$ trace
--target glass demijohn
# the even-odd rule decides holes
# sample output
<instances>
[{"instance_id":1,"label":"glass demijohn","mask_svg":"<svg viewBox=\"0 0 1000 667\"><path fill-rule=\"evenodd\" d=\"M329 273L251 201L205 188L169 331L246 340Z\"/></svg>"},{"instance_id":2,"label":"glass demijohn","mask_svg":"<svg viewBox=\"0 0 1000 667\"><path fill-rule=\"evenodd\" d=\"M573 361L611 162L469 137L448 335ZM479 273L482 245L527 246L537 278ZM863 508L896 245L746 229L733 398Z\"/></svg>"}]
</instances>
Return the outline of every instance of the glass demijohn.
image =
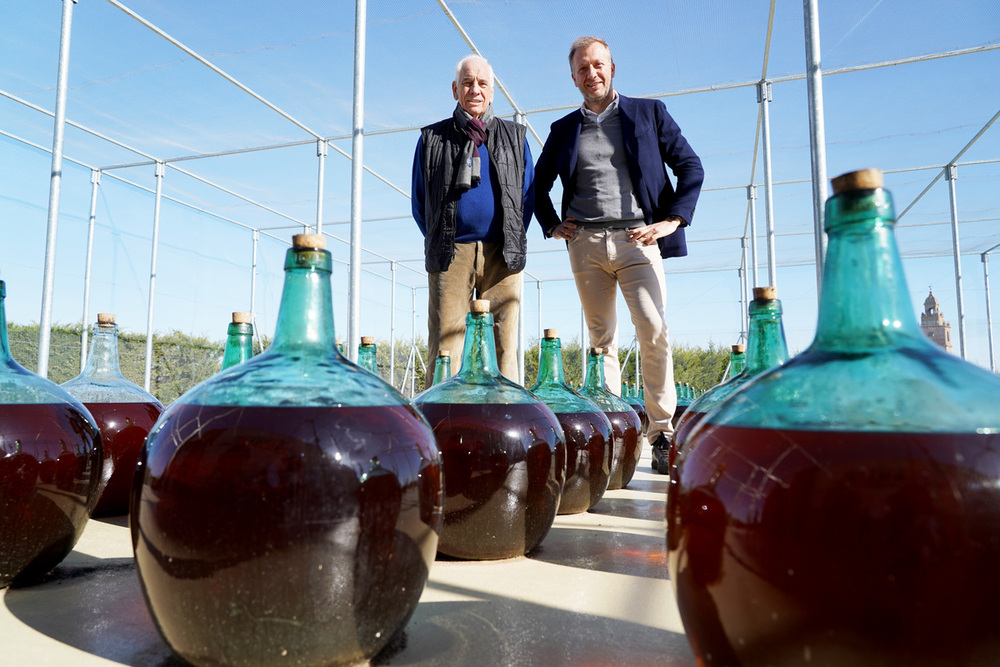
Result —
<instances>
[{"instance_id":1,"label":"glass demijohn","mask_svg":"<svg viewBox=\"0 0 1000 667\"><path fill-rule=\"evenodd\" d=\"M83 372L61 386L85 405L95 420L101 432L103 448L103 473L104 489L92 512L93 516L127 515L135 469L146 438L164 408L152 394L125 378L120 369L117 326L114 314L99 313L97 322L93 329L91 343Z\"/></svg>"},{"instance_id":2,"label":"glass demijohn","mask_svg":"<svg viewBox=\"0 0 1000 667\"><path fill-rule=\"evenodd\" d=\"M274 338L268 350L197 385L168 407L150 435L137 476L131 518L135 559L141 585L156 626L169 647L192 665L353 664L365 662L399 636L416 607L435 555L441 519L442 485L439 454L428 425L393 387L345 360L335 349L331 281L332 260L322 235L296 235L285 259L285 280Z\"/></svg>"},{"instance_id":3,"label":"glass demijohn","mask_svg":"<svg viewBox=\"0 0 1000 667\"><path fill-rule=\"evenodd\" d=\"M0 588L16 583L31 583L55 567L69 554L80 537L101 491L102 449L100 433L94 420L82 403L58 385L20 366L11 356L4 303L6 294L5 282L0 281Z\"/></svg>"},{"instance_id":4,"label":"glass demijohn","mask_svg":"<svg viewBox=\"0 0 1000 667\"><path fill-rule=\"evenodd\" d=\"M761 374L709 414L692 434L672 476L668 502L668 562L681 617L697 658L706 664L967 665L1000 664L1000 627L994 615L1000 587L1000 378L939 348L919 329L895 239L893 203L877 169L834 178L834 194L826 203L825 225L828 237L815 339L803 353Z\"/></svg>"},{"instance_id":5,"label":"glass demijohn","mask_svg":"<svg viewBox=\"0 0 1000 667\"><path fill-rule=\"evenodd\" d=\"M548 405L556 415L566 439L566 477L558 513L565 514L584 512L596 505L603 496L609 483L613 440L611 423L600 407L594 402L569 388L564 379L561 346L557 329L546 329L540 347L537 382L529 390Z\"/></svg>"},{"instance_id":6,"label":"glass demijohn","mask_svg":"<svg viewBox=\"0 0 1000 667\"><path fill-rule=\"evenodd\" d=\"M604 359L605 349L591 348L588 355L586 379L580 393L597 404L605 413L612 425L613 438L611 471L608 489L613 490L624 488L630 482L636 470L641 453L640 442L641 422L635 410L623 399L615 395L605 387L604 370Z\"/></svg>"},{"instance_id":7,"label":"glass demijohn","mask_svg":"<svg viewBox=\"0 0 1000 667\"><path fill-rule=\"evenodd\" d=\"M429 388L412 399L415 406L423 413L434 429L443 462L445 482L444 521L438 548L441 553L458 558L481 560L516 557L528 553L542 541L553 523L560 502L566 470L566 451L564 434L553 411L523 387L499 374L492 317L487 300L476 300L467 316L461 368L455 376Z\"/></svg>"}]
</instances>

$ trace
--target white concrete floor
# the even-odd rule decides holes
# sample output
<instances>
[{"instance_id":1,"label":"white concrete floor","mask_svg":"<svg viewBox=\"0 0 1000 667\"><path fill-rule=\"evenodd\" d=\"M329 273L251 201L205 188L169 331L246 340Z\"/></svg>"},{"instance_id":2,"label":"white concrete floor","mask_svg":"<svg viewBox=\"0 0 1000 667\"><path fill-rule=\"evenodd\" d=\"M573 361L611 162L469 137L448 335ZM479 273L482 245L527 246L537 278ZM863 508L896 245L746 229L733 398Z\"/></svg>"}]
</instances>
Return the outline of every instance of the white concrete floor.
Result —
<instances>
[{"instance_id":1,"label":"white concrete floor","mask_svg":"<svg viewBox=\"0 0 1000 667\"><path fill-rule=\"evenodd\" d=\"M527 557L491 562L436 561L416 612L407 627L404 646L378 657L375 665L483 667L534 666L694 666L695 661L685 637L666 567L664 515L667 479L650 471L648 445L629 488L609 492L591 512L558 517L540 547ZM43 582L31 587L4 590L0 614L0 665L18 665L180 667L155 630L141 594L134 568L126 518L90 521L74 552Z\"/></svg>"}]
</instances>

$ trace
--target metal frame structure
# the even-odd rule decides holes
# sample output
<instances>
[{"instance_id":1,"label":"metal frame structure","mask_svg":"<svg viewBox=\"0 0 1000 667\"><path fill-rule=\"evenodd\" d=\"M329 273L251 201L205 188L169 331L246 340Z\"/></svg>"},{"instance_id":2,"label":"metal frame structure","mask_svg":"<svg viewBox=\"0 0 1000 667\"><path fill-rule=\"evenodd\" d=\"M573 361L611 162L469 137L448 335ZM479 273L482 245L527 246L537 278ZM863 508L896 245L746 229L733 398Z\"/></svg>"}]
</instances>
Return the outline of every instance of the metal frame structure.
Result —
<instances>
[{"instance_id":1,"label":"metal frame structure","mask_svg":"<svg viewBox=\"0 0 1000 667\"><path fill-rule=\"evenodd\" d=\"M251 291L251 312L255 302L258 242L261 233L287 227L252 227L163 195L162 188L168 167L289 221L292 225L316 231L350 246L350 272L349 355L355 359L360 328L360 283L362 270L392 282L392 307L391 340L395 341L395 309L396 273L399 265L419 275L426 275L405 261L370 253L390 265L391 278L363 267L362 229L361 182L365 171L408 198L407 192L363 164L363 136L410 131L415 127L366 132L364 128L364 97L366 0L355 1L354 113L351 155L334 145L334 141L349 137L324 137L118 1L106 1L309 135L308 139L276 145L250 147L232 151L167 158L153 156L66 119L67 82L73 5L78 0L63 0L55 110L50 112L1 90L0 95L53 117L52 168L49 193L44 275L39 332L38 372L44 376L48 370L55 246L59 213L65 126L70 125L143 158L142 162L96 167L73 161L92 170L92 183L83 312L84 335L82 364L86 354L93 234L98 189L105 174L131 186L154 193L148 303L145 383L148 390L150 381L157 253L161 200L166 198L252 232ZM773 286L777 282L774 217L772 201L775 186L809 181L772 182L769 104L774 84L806 79L809 93L809 126L816 252L817 288L821 279L825 242L822 219L826 190L826 177L822 82L824 77L999 49L998 44L823 71L820 67L818 0L804 0L804 38L808 66L804 75L768 77L768 55L775 4L772 0L761 79L710 88L716 90L755 86L759 108L756 140L749 185L735 185L719 189L744 188L747 193L747 223L740 241L740 264L737 270L741 299L741 340L747 329L746 315L752 287L758 284L756 204L758 186L764 186L768 279ZM301 145L315 142L317 159L317 195L316 218L313 224L298 220L212 182L178 166L180 162ZM323 209L326 159L329 149L352 161L350 241L323 232ZM960 158L1000 117L999 110L954 158L945 164L897 171L938 170L936 177L899 215L900 220L943 175L948 180L961 354L965 357L965 323L960 262L958 204L956 182L958 166L1000 161L959 162ZM143 165L155 167L153 190L112 175L113 170ZM534 137L542 142L528 120L529 115L573 108L568 107L522 110L498 76L497 85L514 110L515 120L526 125ZM981 253L986 283L990 357L990 368L995 371L989 298L988 256L999 244ZM474 53L481 53L444 0L436 2ZM763 154L763 183L757 183L754 175L759 145ZM519 334L521 377L523 382L524 320L522 316ZM710 89L688 89L658 95L664 97L700 93ZM526 274L537 284L540 321L542 279ZM586 330L581 320L581 351L585 350ZM0 133L26 144L38 146L5 132ZM393 344L392 361L394 381L395 350ZM415 312L416 287L412 287Z\"/></svg>"}]
</instances>

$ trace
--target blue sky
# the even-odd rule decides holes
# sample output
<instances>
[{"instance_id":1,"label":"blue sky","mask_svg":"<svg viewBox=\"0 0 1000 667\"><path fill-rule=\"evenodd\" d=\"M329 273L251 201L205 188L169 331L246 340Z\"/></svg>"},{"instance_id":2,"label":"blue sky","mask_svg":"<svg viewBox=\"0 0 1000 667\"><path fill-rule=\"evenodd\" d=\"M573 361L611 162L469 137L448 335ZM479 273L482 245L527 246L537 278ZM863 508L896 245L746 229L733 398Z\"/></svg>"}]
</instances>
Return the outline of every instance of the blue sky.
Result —
<instances>
[{"instance_id":1,"label":"blue sky","mask_svg":"<svg viewBox=\"0 0 1000 667\"><path fill-rule=\"evenodd\" d=\"M261 331L272 333L281 289L281 266L288 239L316 219L318 164L314 139L300 124L351 152L354 9L353 2L207 3L190 0L119 0L124 6L190 48L298 121L290 122L105 0L84 0L74 7L67 119L158 159L193 158L171 163L164 179L153 328L222 338L231 311L250 308L252 229L260 229L255 306ZM730 345L740 335L740 241L747 224L746 184L763 182L762 153L754 151L758 108L753 82L762 78L769 13L768 3L594 2L587 0L467 0L447 3L543 141L550 123L580 102L565 60L570 41L583 33L608 39L617 65L616 88L627 95L661 96L706 166L706 186L689 236L691 256L666 262L671 340L688 345ZM956 51L962 55L825 76L823 83L828 176L871 165L883 168L899 212L910 205L937 174L1000 111L1000 7L992 0L945 4L926 1L851 0L819 3L823 70L828 71ZM453 64L471 50L436 0L368 0L364 164L393 185L366 173L362 200L364 263L360 333L387 339L394 316L397 337L425 336L426 286L422 272L422 240L409 214L408 183L417 128L451 114ZM62 3L58 0L0 2L0 232L0 277L7 282L8 319L20 323L39 321L53 123L49 115L18 101L53 110ZM66 134L53 312L54 322L80 321L92 168L106 169L98 193L90 314L115 311L124 330L145 331L155 182L152 165L107 169L147 159L71 126ZM775 81L770 109L778 294L783 303L790 349L802 351L813 338L816 310L808 126L802 3L776 3L766 76ZM989 367L982 253L1000 242L1000 204L997 193L1000 126L997 122L963 155L956 180L968 359ZM958 311L947 183L941 179L902 217L897 232L916 310L932 286L958 345ZM524 306L526 337L532 340L541 328L558 327L565 340L580 336L579 306L562 243L544 239L532 223ZM332 149L325 163L323 230L344 240L350 235L350 161ZM332 239L337 333L347 337L348 246ZM767 282L764 194L758 187L759 285ZM633 331L623 304L619 307L622 346L629 345ZM284 148L200 158L196 156L287 144ZM512 114L512 106L498 90L496 113ZM397 261L395 306L389 261ZM1000 306L993 286L993 319Z\"/></svg>"}]
</instances>

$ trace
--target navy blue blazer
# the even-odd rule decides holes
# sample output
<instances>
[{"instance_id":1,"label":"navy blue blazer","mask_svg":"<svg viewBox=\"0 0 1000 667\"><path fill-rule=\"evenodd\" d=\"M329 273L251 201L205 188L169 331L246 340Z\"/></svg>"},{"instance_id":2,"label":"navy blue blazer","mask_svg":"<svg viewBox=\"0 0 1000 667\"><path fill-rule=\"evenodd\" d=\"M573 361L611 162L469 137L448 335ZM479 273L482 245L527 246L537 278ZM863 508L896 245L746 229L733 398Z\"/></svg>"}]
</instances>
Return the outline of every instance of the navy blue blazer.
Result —
<instances>
[{"instance_id":1,"label":"navy blue blazer","mask_svg":"<svg viewBox=\"0 0 1000 667\"><path fill-rule=\"evenodd\" d=\"M632 98L619 94L619 110L628 165L635 196L644 214L646 224L661 221L670 216L682 217L681 226L671 235L658 239L660 253L663 258L687 256L684 228L691 223L704 178L704 172L701 162L660 100ZM564 219L575 190L576 169L582 114L579 108L553 123L535 168L535 214L546 236ZM557 214L549 194L558 174L563 187L561 215ZM676 179L676 188L668 179L665 166L669 166Z\"/></svg>"}]
</instances>

